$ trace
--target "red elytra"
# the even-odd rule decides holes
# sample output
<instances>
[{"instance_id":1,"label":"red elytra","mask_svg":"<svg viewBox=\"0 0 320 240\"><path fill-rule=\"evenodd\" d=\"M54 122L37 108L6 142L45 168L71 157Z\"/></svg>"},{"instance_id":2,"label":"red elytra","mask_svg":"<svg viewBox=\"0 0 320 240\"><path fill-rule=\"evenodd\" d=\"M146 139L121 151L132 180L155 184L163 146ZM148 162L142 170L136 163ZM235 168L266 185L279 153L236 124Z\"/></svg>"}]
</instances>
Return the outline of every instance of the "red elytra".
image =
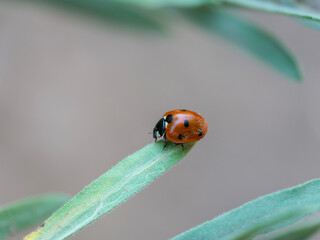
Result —
<instances>
[{"instance_id":1,"label":"red elytra","mask_svg":"<svg viewBox=\"0 0 320 240\"><path fill-rule=\"evenodd\" d=\"M153 134L156 141L158 138L163 137L164 141L170 141L178 144L198 141L206 135L208 127L206 122L204 118L199 114L195 112L188 110L181 109L177 109L168 112L164 114L162 119L159 120L154 129Z\"/></svg>"}]
</instances>

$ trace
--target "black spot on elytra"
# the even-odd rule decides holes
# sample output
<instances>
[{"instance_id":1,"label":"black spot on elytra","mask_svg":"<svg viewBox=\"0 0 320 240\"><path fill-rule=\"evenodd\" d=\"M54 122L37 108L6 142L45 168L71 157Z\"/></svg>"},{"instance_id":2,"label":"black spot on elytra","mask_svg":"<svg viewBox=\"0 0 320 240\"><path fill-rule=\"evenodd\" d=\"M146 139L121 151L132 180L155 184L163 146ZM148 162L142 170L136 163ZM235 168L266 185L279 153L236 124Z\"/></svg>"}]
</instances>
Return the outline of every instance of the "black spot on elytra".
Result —
<instances>
[{"instance_id":1,"label":"black spot on elytra","mask_svg":"<svg viewBox=\"0 0 320 240\"><path fill-rule=\"evenodd\" d=\"M203 130L201 128L198 132L198 135L201 136L202 136L203 132Z\"/></svg>"},{"instance_id":2,"label":"black spot on elytra","mask_svg":"<svg viewBox=\"0 0 320 240\"><path fill-rule=\"evenodd\" d=\"M185 109L181 109L181 111L188 111Z\"/></svg>"},{"instance_id":3,"label":"black spot on elytra","mask_svg":"<svg viewBox=\"0 0 320 240\"><path fill-rule=\"evenodd\" d=\"M185 137L181 134L179 134L178 139L180 139L180 140L184 138Z\"/></svg>"},{"instance_id":4,"label":"black spot on elytra","mask_svg":"<svg viewBox=\"0 0 320 240\"><path fill-rule=\"evenodd\" d=\"M170 123L173 121L173 117L170 113L167 117L166 115L166 120L169 124Z\"/></svg>"},{"instance_id":5,"label":"black spot on elytra","mask_svg":"<svg viewBox=\"0 0 320 240\"><path fill-rule=\"evenodd\" d=\"M189 121L188 120L184 120L184 125L185 127L189 127Z\"/></svg>"}]
</instances>

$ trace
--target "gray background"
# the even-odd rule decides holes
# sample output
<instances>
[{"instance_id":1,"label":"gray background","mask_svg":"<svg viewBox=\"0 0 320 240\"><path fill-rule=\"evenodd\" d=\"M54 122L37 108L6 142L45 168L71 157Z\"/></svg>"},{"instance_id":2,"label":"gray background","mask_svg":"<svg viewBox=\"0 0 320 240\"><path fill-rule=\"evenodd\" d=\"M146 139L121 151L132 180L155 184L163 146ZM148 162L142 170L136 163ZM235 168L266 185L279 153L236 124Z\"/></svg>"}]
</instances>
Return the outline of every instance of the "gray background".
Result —
<instances>
[{"instance_id":1,"label":"gray background","mask_svg":"<svg viewBox=\"0 0 320 240\"><path fill-rule=\"evenodd\" d=\"M272 15L244 12L251 18L276 34L294 53L302 66L306 81L302 85L290 82L240 50L185 23L175 23L170 36L157 36L127 31L68 13L29 5L18 5L0 2L0 176L0 205L23 197L46 192L65 192L74 194L126 156L153 141L152 136L148 134L165 111L177 108L185 108L197 111L205 117L209 126L208 134L181 163L136 196L111 213L75 235L73 239L167 239L189 228L262 195L319 177L320 109L319 52L320 33L297 24L293 19Z\"/></svg>"}]
</instances>

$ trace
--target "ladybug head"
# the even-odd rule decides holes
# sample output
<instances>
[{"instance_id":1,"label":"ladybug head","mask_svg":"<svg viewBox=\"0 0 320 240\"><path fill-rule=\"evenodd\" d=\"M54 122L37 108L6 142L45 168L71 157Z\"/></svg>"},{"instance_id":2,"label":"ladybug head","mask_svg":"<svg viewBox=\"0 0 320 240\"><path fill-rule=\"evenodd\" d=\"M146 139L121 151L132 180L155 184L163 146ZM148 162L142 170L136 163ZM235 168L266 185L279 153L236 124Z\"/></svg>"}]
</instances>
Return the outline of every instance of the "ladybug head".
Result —
<instances>
[{"instance_id":1,"label":"ladybug head","mask_svg":"<svg viewBox=\"0 0 320 240\"><path fill-rule=\"evenodd\" d=\"M161 118L157 123L154 128L153 131L153 137L157 142L157 138L161 138L164 135L165 131L166 123L164 119L165 118Z\"/></svg>"}]
</instances>

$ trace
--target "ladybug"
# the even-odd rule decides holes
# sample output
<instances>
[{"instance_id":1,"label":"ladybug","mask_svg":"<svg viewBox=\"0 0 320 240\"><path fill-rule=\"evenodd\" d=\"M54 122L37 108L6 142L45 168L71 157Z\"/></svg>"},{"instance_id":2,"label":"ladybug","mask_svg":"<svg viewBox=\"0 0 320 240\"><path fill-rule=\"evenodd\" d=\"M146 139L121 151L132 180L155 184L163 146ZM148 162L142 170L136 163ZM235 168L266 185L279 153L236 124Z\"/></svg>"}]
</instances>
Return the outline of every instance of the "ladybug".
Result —
<instances>
[{"instance_id":1,"label":"ladybug","mask_svg":"<svg viewBox=\"0 0 320 240\"><path fill-rule=\"evenodd\" d=\"M157 142L157 139L162 137L165 144L164 148L166 148L168 140L176 144L181 144L183 149L183 143L194 142L199 140L205 136L207 132L207 124L204 118L199 114L195 112L189 110L181 109L177 109L168 112L164 114L162 118L158 121L153 130L153 137Z\"/></svg>"}]
</instances>

